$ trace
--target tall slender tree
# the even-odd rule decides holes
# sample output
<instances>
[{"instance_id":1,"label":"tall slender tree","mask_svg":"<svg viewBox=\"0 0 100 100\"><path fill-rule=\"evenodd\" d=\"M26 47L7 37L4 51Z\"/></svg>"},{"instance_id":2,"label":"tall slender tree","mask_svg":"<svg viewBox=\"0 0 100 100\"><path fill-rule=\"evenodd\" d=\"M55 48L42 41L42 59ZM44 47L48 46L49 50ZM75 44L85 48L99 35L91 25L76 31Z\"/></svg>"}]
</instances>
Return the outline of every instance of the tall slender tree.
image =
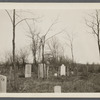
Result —
<instances>
[{"instance_id":1,"label":"tall slender tree","mask_svg":"<svg viewBox=\"0 0 100 100\"><path fill-rule=\"evenodd\" d=\"M17 68L15 64L15 9L13 9L13 38L12 42L13 50L12 49L13 55L13 65L14 71L17 71ZM17 74L16 73L18 72L14 72L14 76L15 80L14 82L15 90L17 90Z\"/></svg>"},{"instance_id":2,"label":"tall slender tree","mask_svg":"<svg viewBox=\"0 0 100 100\"><path fill-rule=\"evenodd\" d=\"M17 13L16 15L16 10L14 9L11 11L13 12L13 16L11 15L10 14L8 10L5 10L7 13L11 21L13 29L13 33L12 46L13 62L14 74L14 88L16 92L17 90L17 85L18 87L17 82L17 67L15 63L15 34L16 26L17 26L22 22L28 20L33 20L33 18L21 18ZM17 15L20 19L17 23L16 21L16 17ZM12 69L12 68L11 67L11 69Z\"/></svg>"},{"instance_id":3,"label":"tall slender tree","mask_svg":"<svg viewBox=\"0 0 100 100\"><path fill-rule=\"evenodd\" d=\"M72 62L74 62L74 34L72 33L69 34L68 32L66 32L66 37L65 37L67 41L65 43L70 48L70 51L71 51L71 58L72 58ZM67 42L68 41L68 42Z\"/></svg>"},{"instance_id":4,"label":"tall slender tree","mask_svg":"<svg viewBox=\"0 0 100 100\"><path fill-rule=\"evenodd\" d=\"M90 33L95 36L96 36L96 41L98 48L99 56L100 58L100 10L95 10L93 14L89 14L88 17L89 15L89 19L85 19L86 24L91 30L91 32Z\"/></svg>"}]
</instances>

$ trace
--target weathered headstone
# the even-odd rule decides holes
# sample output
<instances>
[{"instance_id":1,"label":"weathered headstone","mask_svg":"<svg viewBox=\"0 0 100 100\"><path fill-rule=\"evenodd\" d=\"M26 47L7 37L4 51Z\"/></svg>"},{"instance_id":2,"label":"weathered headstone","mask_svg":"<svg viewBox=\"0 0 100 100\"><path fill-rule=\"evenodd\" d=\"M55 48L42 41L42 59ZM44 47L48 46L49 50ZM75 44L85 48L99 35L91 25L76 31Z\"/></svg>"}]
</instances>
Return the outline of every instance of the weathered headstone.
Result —
<instances>
[{"instance_id":1,"label":"weathered headstone","mask_svg":"<svg viewBox=\"0 0 100 100\"><path fill-rule=\"evenodd\" d=\"M46 75L46 67L45 63L43 68L43 64L39 64L38 69L38 73L39 77L38 75L39 78L44 78L44 75Z\"/></svg>"},{"instance_id":2,"label":"weathered headstone","mask_svg":"<svg viewBox=\"0 0 100 100\"><path fill-rule=\"evenodd\" d=\"M40 63L38 69L39 75L39 79L40 77L43 78L43 65L41 64Z\"/></svg>"},{"instance_id":3,"label":"weathered headstone","mask_svg":"<svg viewBox=\"0 0 100 100\"><path fill-rule=\"evenodd\" d=\"M60 68L60 73L61 77L63 74L65 77L66 73L66 67L63 63Z\"/></svg>"},{"instance_id":4,"label":"weathered headstone","mask_svg":"<svg viewBox=\"0 0 100 100\"><path fill-rule=\"evenodd\" d=\"M61 86L54 86L54 93L61 93Z\"/></svg>"},{"instance_id":5,"label":"weathered headstone","mask_svg":"<svg viewBox=\"0 0 100 100\"><path fill-rule=\"evenodd\" d=\"M6 76L2 75L0 75L0 93L6 93L7 84L7 80Z\"/></svg>"},{"instance_id":6,"label":"weathered headstone","mask_svg":"<svg viewBox=\"0 0 100 100\"><path fill-rule=\"evenodd\" d=\"M26 64L25 69L25 77L28 78L26 77L31 77L31 64Z\"/></svg>"}]
</instances>

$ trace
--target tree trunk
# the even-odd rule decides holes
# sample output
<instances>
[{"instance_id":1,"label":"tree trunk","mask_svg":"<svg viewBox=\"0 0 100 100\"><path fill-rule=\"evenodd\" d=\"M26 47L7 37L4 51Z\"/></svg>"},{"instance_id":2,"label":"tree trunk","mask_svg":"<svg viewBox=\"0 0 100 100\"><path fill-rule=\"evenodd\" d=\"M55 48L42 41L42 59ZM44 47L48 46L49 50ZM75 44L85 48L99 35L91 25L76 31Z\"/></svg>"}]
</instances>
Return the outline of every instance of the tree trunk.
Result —
<instances>
[{"instance_id":1,"label":"tree trunk","mask_svg":"<svg viewBox=\"0 0 100 100\"><path fill-rule=\"evenodd\" d=\"M43 69L43 77L45 77L44 70L44 43L42 46L42 57Z\"/></svg>"},{"instance_id":2,"label":"tree trunk","mask_svg":"<svg viewBox=\"0 0 100 100\"><path fill-rule=\"evenodd\" d=\"M48 76L46 76L48 80L49 74L49 65L45 66L47 67L46 74Z\"/></svg>"},{"instance_id":3,"label":"tree trunk","mask_svg":"<svg viewBox=\"0 0 100 100\"><path fill-rule=\"evenodd\" d=\"M72 62L74 62L74 58L73 49L73 44L71 42L71 52L72 58Z\"/></svg>"},{"instance_id":4,"label":"tree trunk","mask_svg":"<svg viewBox=\"0 0 100 100\"><path fill-rule=\"evenodd\" d=\"M14 74L14 88L16 92L17 90L17 68L15 64L15 8L13 11L13 38L12 42L13 48L12 53L13 51L13 62Z\"/></svg>"},{"instance_id":5,"label":"tree trunk","mask_svg":"<svg viewBox=\"0 0 100 100\"><path fill-rule=\"evenodd\" d=\"M97 18L97 36L98 44L99 56L100 58L100 46L99 33L100 29L99 26L100 22L99 24L99 18L98 11L96 16Z\"/></svg>"},{"instance_id":6,"label":"tree trunk","mask_svg":"<svg viewBox=\"0 0 100 100\"><path fill-rule=\"evenodd\" d=\"M33 51L34 61L34 63L37 67L36 55L35 51L34 53Z\"/></svg>"},{"instance_id":7,"label":"tree trunk","mask_svg":"<svg viewBox=\"0 0 100 100\"><path fill-rule=\"evenodd\" d=\"M98 46L99 56L100 58L100 42L99 44L100 40L99 42L99 36L98 39Z\"/></svg>"},{"instance_id":8,"label":"tree trunk","mask_svg":"<svg viewBox=\"0 0 100 100\"><path fill-rule=\"evenodd\" d=\"M69 76L69 67L67 65L67 76Z\"/></svg>"}]
</instances>

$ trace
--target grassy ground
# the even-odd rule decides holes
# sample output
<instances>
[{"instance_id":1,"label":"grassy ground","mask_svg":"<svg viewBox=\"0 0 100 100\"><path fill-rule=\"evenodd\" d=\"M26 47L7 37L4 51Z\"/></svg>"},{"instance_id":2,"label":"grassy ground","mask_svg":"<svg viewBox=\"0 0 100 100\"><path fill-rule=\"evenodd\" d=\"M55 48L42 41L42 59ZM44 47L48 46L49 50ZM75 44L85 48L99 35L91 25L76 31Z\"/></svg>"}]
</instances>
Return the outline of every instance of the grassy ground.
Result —
<instances>
[{"instance_id":1,"label":"grassy ground","mask_svg":"<svg viewBox=\"0 0 100 100\"><path fill-rule=\"evenodd\" d=\"M53 93L54 91L54 86L59 85L61 86L61 91L64 93L74 92L72 93L80 92L100 92L100 71L94 71L92 68L92 71L88 71L88 73L85 71L87 70L85 70L80 67L82 69L78 71L78 75L75 75L67 77L68 76L64 77L55 77L53 76L48 78L50 79L38 79L36 75L33 73L32 72L32 77L30 78L20 77L19 76L17 81L18 85L17 85L18 87L16 92L13 88L13 79L12 77L11 84L9 84L9 70L7 68L3 68L2 66L2 70L0 70L1 71L0 74L7 76L7 92L10 93L17 93L15 92L20 93ZM20 72L18 74L23 72L18 71ZM51 75L53 75L52 72ZM83 68L85 68L84 66Z\"/></svg>"},{"instance_id":2,"label":"grassy ground","mask_svg":"<svg viewBox=\"0 0 100 100\"><path fill-rule=\"evenodd\" d=\"M33 76L30 78L26 78L22 77L18 78L18 90L17 92L20 93L53 93L54 91L54 87L55 85L59 85L61 86L61 90L63 93L72 92L100 92L100 73L89 73L88 75L84 76L81 75L77 76L64 77L60 77L58 78L54 77L47 79L37 79L34 75L33 73ZM7 88L7 92L16 92L16 91L13 90L11 86L11 85L8 84Z\"/></svg>"}]
</instances>

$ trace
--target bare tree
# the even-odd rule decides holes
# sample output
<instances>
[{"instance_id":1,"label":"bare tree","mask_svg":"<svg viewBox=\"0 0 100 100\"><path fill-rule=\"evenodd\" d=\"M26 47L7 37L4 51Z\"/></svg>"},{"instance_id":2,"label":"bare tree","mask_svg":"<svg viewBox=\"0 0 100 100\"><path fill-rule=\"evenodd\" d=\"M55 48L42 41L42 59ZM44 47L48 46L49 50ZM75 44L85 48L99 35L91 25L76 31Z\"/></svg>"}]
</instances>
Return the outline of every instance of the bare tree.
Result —
<instances>
[{"instance_id":1,"label":"bare tree","mask_svg":"<svg viewBox=\"0 0 100 100\"><path fill-rule=\"evenodd\" d=\"M32 43L31 44L31 48L33 56L33 62L36 66L37 64L37 54L39 50L40 43L40 39L39 36L40 32L38 32L36 27L35 24L34 19L33 22L34 25L31 27L27 21L25 21L29 29L29 34L31 35L27 35L30 39L31 37Z\"/></svg>"},{"instance_id":2,"label":"bare tree","mask_svg":"<svg viewBox=\"0 0 100 100\"><path fill-rule=\"evenodd\" d=\"M73 32L69 33L66 31L65 34L66 32L65 40L66 38L66 43L65 41L66 46L68 46L69 47L71 52L71 56L72 60L70 64L72 65L69 67L67 67L67 74L68 72L67 76L69 76L69 72L70 70L68 69L75 70L76 70L76 75L78 72L77 66L75 66L74 52L74 44L75 34Z\"/></svg>"},{"instance_id":3,"label":"bare tree","mask_svg":"<svg viewBox=\"0 0 100 100\"><path fill-rule=\"evenodd\" d=\"M51 38L47 43L48 49L49 47L49 52L50 56L49 57L51 58L51 62L53 65L55 70L57 71L58 75L60 75L59 71L60 72L59 70L61 69L57 66L60 66L63 62L65 64L66 61L65 60L64 49L59 42L58 38L54 36L54 37Z\"/></svg>"},{"instance_id":4,"label":"bare tree","mask_svg":"<svg viewBox=\"0 0 100 100\"><path fill-rule=\"evenodd\" d=\"M26 20L33 20L35 18L23 18L23 19L17 14L16 13L15 9L12 10L13 14L13 18L11 15L8 10L5 10L7 13L11 21L13 29L13 34L12 45L13 49L12 50L13 58L13 62L14 74L14 78L15 76L14 81L14 85L15 89L13 90L17 91L17 73L16 75L17 71L17 67L15 65L15 34L16 26L17 26L22 22ZM17 23L16 21L16 16L20 18L20 19Z\"/></svg>"},{"instance_id":5,"label":"bare tree","mask_svg":"<svg viewBox=\"0 0 100 100\"><path fill-rule=\"evenodd\" d=\"M54 36L63 32L63 30L59 32L48 38L47 37L47 36L51 31L52 30L54 25L56 24L58 19L54 20L53 22L48 28L44 35L41 36L41 32L38 32L36 27L35 26L35 22L33 19L34 25L31 29L31 27L27 21L26 22L27 26L28 25L31 36L29 36L32 40L32 46L31 46L33 54L34 60L35 64L36 62L36 56L38 51L40 56L38 57L42 58L43 67L44 69L44 63L45 63L44 59L45 49L45 45L46 41Z\"/></svg>"},{"instance_id":6,"label":"bare tree","mask_svg":"<svg viewBox=\"0 0 100 100\"><path fill-rule=\"evenodd\" d=\"M97 43L99 54L100 57L100 10L95 10L95 13L91 14L89 14L89 19L85 19L86 25L90 28L92 32L89 32L92 34L96 36L96 38L97 42L96 40Z\"/></svg>"},{"instance_id":7,"label":"bare tree","mask_svg":"<svg viewBox=\"0 0 100 100\"><path fill-rule=\"evenodd\" d=\"M23 66L25 66L26 62L27 64L29 54L26 48L22 48L18 51L19 63Z\"/></svg>"},{"instance_id":8,"label":"bare tree","mask_svg":"<svg viewBox=\"0 0 100 100\"><path fill-rule=\"evenodd\" d=\"M59 49L60 45L57 38L55 37L54 37L50 39L47 44L49 48L50 52L50 53L52 56L54 61L57 61L58 59L59 53L60 53Z\"/></svg>"},{"instance_id":9,"label":"bare tree","mask_svg":"<svg viewBox=\"0 0 100 100\"><path fill-rule=\"evenodd\" d=\"M66 32L66 37L65 37L67 41L65 42L66 46L68 46L70 48L70 51L71 51L71 58L72 58L72 62L74 62L74 34L73 33L70 33L70 34L68 32ZM67 42L68 41L68 42Z\"/></svg>"},{"instance_id":10,"label":"bare tree","mask_svg":"<svg viewBox=\"0 0 100 100\"><path fill-rule=\"evenodd\" d=\"M16 74L14 71L14 73L15 82L14 80L15 90L17 90L17 74L16 76L17 71L17 67L15 65L15 8L13 11L13 38L12 42L13 48L13 64L14 70L15 72L16 70Z\"/></svg>"},{"instance_id":11,"label":"bare tree","mask_svg":"<svg viewBox=\"0 0 100 100\"><path fill-rule=\"evenodd\" d=\"M12 43L13 51L12 49L13 59L13 65L14 71L17 71L17 67L15 65L15 9L12 10L13 14L13 17L11 17L11 16L7 10L5 10L7 13L11 21L13 28L13 36ZM17 78L17 76L14 72L15 81L14 82L15 87L14 85L15 89L16 92L17 89L17 80L16 82ZM12 69L12 68L11 67L11 69Z\"/></svg>"},{"instance_id":12,"label":"bare tree","mask_svg":"<svg viewBox=\"0 0 100 100\"><path fill-rule=\"evenodd\" d=\"M45 34L41 37L41 41L42 51L42 61L44 67L44 53L45 49L44 51L45 47L45 44L47 35L48 35L52 28L57 22L58 19L55 19L57 20L53 20L55 21L50 25Z\"/></svg>"},{"instance_id":13,"label":"bare tree","mask_svg":"<svg viewBox=\"0 0 100 100\"><path fill-rule=\"evenodd\" d=\"M42 62L44 62L44 55L45 47L45 43L50 39L57 35L62 33L65 29L62 30L56 33L50 37L46 39L47 36L50 32L55 24L57 24L57 19L55 20L54 21L48 29L46 33L45 32L45 36L44 34L41 39L41 42L42 46L41 44L42 48Z\"/></svg>"},{"instance_id":14,"label":"bare tree","mask_svg":"<svg viewBox=\"0 0 100 100\"><path fill-rule=\"evenodd\" d=\"M46 39L47 35L48 35L52 28L57 22L57 20L55 20L48 29L46 33L45 32L45 36L44 34L40 39L41 39L41 43L42 53L42 59L43 67L44 69L44 65L45 59L44 60L45 51L45 45L46 41L47 41L51 38L63 32L64 30L64 29L59 32L58 32L52 36ZM44 74L44 76L45 76L45 75Z\"/></svg>"}]
</instances>

